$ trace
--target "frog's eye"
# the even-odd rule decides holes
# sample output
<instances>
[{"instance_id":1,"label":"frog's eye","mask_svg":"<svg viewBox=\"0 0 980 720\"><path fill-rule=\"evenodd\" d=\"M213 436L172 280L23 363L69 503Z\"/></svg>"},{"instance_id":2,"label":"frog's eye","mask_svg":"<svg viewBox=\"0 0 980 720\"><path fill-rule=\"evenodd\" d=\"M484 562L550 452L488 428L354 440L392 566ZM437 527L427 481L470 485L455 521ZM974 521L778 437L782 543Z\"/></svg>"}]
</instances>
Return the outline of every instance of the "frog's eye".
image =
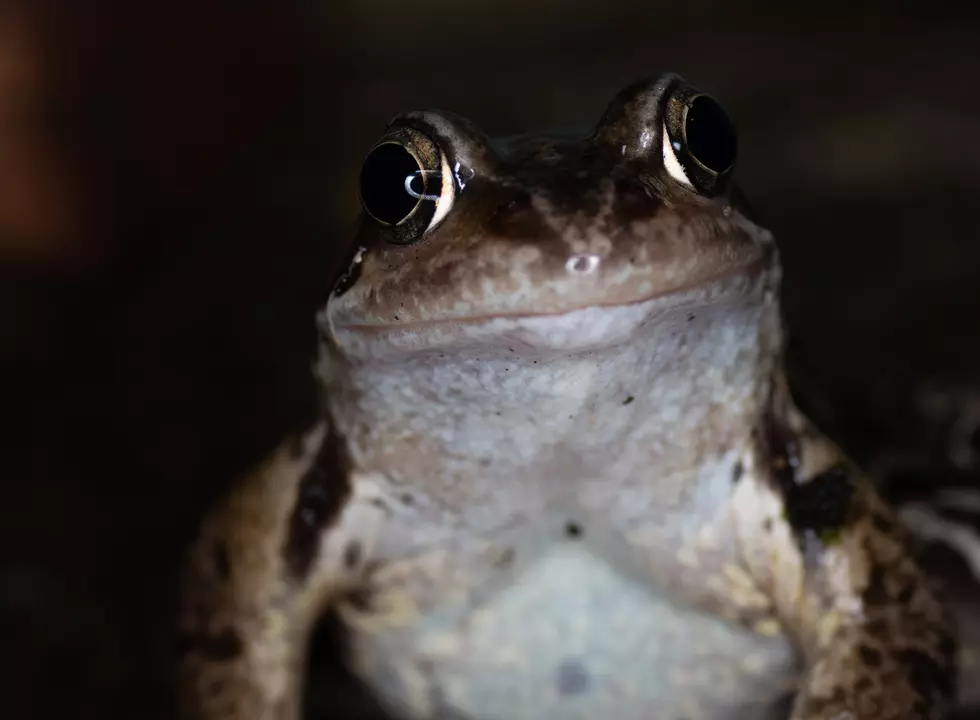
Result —
<instances>
[{"instance_id":1,"label":"frog's eye","mask_svg":"<svg viewBox=\"0 0 980 720\"><path fill-rule=\"evenodd\" d=\"M369 152L362 165L359 186L361 204L365 212L378 223L393 229L392 241L407 245L418 240L442 221L451 208L455 193L455 184L445 155L436 144L419 132L403 127L380 142Z\"/></svg>"},{"instance_id":2,"label":"frog's eye","mask_svg":"<svg viewBox=\"0 0 980 720\"><path fill-rule=\"evenodd\" d=\"M667 98L662 136L664 167L673 179L708 197L723 193L736 161L737 139L734 127L721 105L712 98L691 87L680 86Z\"/></svg>"}]
</instances>

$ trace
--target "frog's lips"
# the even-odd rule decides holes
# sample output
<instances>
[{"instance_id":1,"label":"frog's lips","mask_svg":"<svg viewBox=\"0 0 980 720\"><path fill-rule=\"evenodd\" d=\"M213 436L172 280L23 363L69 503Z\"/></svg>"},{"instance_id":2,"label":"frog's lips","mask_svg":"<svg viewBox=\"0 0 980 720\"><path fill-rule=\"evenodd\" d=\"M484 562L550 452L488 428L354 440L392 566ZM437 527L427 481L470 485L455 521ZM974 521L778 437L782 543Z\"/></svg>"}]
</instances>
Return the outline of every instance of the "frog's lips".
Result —
<instances>
[{"instance_id":1,"label":"frog's lips","mask_svg":"<svg viewBox=\"0 0 980 720\"><path fill-rule=\"evenodd\" d=\"M356 356L380 357L391 353L431 350L460 345L486 346L502 340L528 348L569 352L617 344L627 340L639 329L649 324L679 318L685 323L694 316L689 312L698 307L717 306L728 303L761 301L762 292L770 283L771 258L764 254L747 264L691 283L637 298L607 302L596 301L543 312L515 311L437 317L393 323L338 322L328 310L317 320L342 350Z\"/></svg>"}]
</instances>

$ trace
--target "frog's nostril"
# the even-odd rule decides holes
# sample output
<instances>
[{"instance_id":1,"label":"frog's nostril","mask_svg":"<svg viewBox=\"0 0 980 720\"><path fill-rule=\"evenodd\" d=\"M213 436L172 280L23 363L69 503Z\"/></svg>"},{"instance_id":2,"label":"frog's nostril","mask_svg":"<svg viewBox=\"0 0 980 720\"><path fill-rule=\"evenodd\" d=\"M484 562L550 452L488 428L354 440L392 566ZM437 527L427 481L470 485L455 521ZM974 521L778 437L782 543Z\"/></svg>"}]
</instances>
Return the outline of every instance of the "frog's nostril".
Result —
<instances>
[{"instance_id":1,"label":"frog's nostril","mask_svg":"<svg viewBox=\"0 0 980 720\"><path fill-rule=\"evenodd\" d=\"M577 255L568 259L566 263L566 269L569 273L586 274L594 272L598 267L600 263L600 258L596 255Z\"/></svg>"}]
</instances>

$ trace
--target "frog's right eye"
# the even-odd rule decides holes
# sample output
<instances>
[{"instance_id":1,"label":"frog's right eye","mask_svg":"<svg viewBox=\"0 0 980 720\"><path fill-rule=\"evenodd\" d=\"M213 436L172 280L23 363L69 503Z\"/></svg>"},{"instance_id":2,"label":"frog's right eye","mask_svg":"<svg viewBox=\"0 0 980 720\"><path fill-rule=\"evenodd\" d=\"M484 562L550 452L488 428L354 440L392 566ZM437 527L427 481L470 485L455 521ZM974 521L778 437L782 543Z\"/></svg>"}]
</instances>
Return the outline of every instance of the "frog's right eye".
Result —
<instances>
[{"instance_id":1,"label":"frog's right eye","mask_svg":"<svg viewBox=\"0 0 980 720\"><path fill-rule=\"evenodd\" d=\"M707 196L715 196L724 192L734 168L737 151L737 139L734 126L723 108L718 102L693 87L680 85L670 93L666 101L662 137L664 167L674 180Z\"/></svg>"},{"instance_id":2,"label":"frog's right eye","mask_svg":"<svg viewBox=\"0 0 980 720\"><path fill-rule=\"evenodd\" d=\"M365 212L378 223L392 229L391 241L401 244L409 244L417 241L441 222L452 207L456 189L454 178L445 155L434 142L415 130L402 128L377 144L368 154L361 168L359 188L361 204Z\"/></svg>"}]
</instances>

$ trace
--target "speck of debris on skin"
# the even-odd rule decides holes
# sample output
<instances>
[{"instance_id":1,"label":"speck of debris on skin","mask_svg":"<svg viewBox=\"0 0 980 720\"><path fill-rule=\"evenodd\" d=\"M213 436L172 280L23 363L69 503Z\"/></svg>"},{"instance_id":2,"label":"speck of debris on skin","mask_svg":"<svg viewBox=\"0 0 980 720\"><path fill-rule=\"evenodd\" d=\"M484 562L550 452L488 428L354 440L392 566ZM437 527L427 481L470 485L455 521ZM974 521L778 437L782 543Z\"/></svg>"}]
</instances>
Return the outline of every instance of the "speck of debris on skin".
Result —
<instances>
[{"instance_id":1,"label":"speck of debris on skin","mask_svg":"<svg viewBox=\"0 0 980 720\"><path fill-rule=\"evenodd\" d=\"M359 542L353 541L345 548L344 555L344 563L347 568L352 568L358 565L362 556L362 548Z\"/></svg>"},{"instance_id":2,"label":"speck of debris on skin","mask_svg":"<svg viewBox=\"0 0 980 720\"><path fill-rule=\"evenodd\" d=\"M579 695L587 691L590 679L587 671L581 662L569 659L562 662L558 667L556 673L556 688L559 696L568 696Z\"/></svg>"}]
</instances>

